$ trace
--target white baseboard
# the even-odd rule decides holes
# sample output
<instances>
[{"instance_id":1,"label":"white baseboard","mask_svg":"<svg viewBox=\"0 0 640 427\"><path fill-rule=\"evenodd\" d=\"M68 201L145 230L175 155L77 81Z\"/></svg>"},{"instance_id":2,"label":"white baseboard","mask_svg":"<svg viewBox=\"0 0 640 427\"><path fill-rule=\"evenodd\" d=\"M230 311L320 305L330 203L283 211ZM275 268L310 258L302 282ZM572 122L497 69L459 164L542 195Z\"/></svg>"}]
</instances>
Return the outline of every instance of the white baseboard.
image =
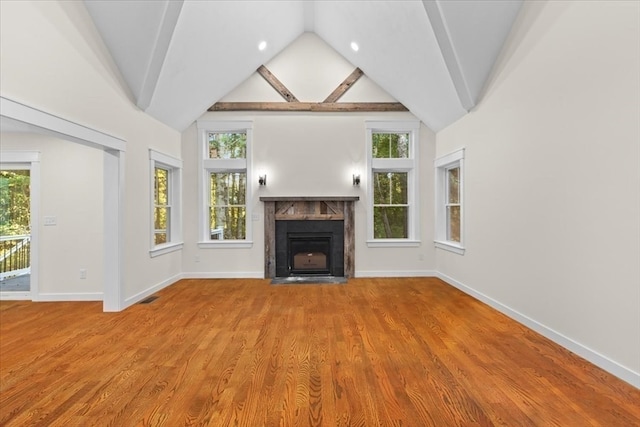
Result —
<instances>
[{"instance_id":1,"label":"white baseboard","mask_svg":"<svg viewBox=\"0 0 640 427\"><path fill-rule=\"evenodd\" d=\"M39 293L37 296L37 302L58 302L81 301L103 301L104 294L101 292L92 292L88 293Z\"/></svg>"},{"instance_id":2,"label":"white baseboard","mask_svg":"<svg viewBox=\"0 0 640 427\"><path fill-rule=\"evenodd\" d=\"M366 278L387 277L385 278L400 277L438 277L438 272L431 270L425 270L403 271L362 271L356 270L354 276L354 277L359 278L359 277Z\"/></svg>"},{"instance_id":3,"label":"white baseboard","mask_svg":"<svg viewBox=\"0 0 640 427\"><path fill-rule=\"evenodd\" d=\"M183 273L183 278L188 279L264 279L264 271L254 271L252 272L195 272Z\"/></svg>"},{"instance_id":4,"label":"white baseboard","mask_svg":"<svg viewBox=\"0 0 640 427\"><path fill-rule=\"evenodd\" d=\"M126 299L125 300L122 309L123 310L132 305L136 303L166 287L171 285L176 282L182 279L184 275L180 273L170 278L163 281L153 286Z\"/></svg>"},{"instance_id":5,"label":"white baseboard","mask_svg":"<svg viewBox=\"0 0 640 427\"><path fill-rule=\"evenodd\" d=\"M32 299L31 292L22 292L12 291L9 291L5 292L0 292L0 301L13 300L22 300L31 301Z\"/></svg>"},{"instance_id":6,"label":"white baseboard","mask_svg":"<svg viewBox=\"0 0 640 427\"><path fill-rule=\"evenodd\" d=\"M501 303L442 273L437 273L438 277L449 284L457 288L463 292L479 300L551 340L585 359L604 370L638 388L640 388L640 373L636 372L581 344L519 312Z\"/></svg>"}]
</instances>

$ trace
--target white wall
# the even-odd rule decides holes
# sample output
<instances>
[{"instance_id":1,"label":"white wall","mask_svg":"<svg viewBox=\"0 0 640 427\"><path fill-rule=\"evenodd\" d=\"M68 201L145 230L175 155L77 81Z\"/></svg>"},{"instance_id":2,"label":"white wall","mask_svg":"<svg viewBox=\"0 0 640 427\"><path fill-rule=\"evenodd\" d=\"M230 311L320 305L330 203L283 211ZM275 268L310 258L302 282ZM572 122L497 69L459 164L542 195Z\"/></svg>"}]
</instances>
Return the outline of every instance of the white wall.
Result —
<instances>
[{"instance_id":1,"label":"white wall","mask_svg":"<svg viewBox=\"0 0 640 427\"><path fill-rule=\"evenodd\" d=\"M127 141L125 173L126 186L124 198L124 285L122 299L131 303L180 274L182 257L179 252L161 256L153 259L149 258L150 199L148 151L150 147L175 157L180 157L180 134L155 120L136 108L100 38L82 2L38 1L0 2L0 92L2 96L120 138ZM49 254L58 258L62 254Z\"/></svg>"},{"instance_id":2,"label":"white wall","mask_svg":"<svg viewBox=\"0 0 640 427\"><path fill-rule=\"evenodd\" d=\"M639 142L640 2L526 2L482 101L474 111L437 135L437 156L466 146L466 254L462 256L438 250L437 269L451 281L500 308L632 383L640 385L640 159Z\"/></svg>"},{"instance_id":3,"label":"white wall","mask_svg":"<svg viewBox=\"0 0 640 427\"><path fill-rule=\"evenodd\" d=\"M253 246L249 249L199 249L195 243L198 239L197 182L197 151L198 137L195 125L183 133L183 158L185 162L185 190L185 227L184 272L195 276L232 277L264 277L264 239L263 204L259 200L259 196L359 196L361 200L355 203L356 276L371 276L426 275L434 272L433 225L433 158L435 150L435 135L422 124L420 135L420 190L421 248L367 248L366 243L366 223L369 211L367 191L365 120L417 120L409 112L381 113L253 113L209 112L202 116L202 120L253 120L253 162L255 181L249 183L253 192L251 198L253 213L258 214L258 220L253 222ZM301 101L320 102L334 90L355 68L312 33L306 33L266 65ZM224 98L224 101L278 101L270 97L273 91L263 79L254 75ZM362 82L358 81L348 93L351 102L364 101L394 101L372 81L365 78ZM262 189L258 187L256 174L264 170L268 177L268 185ZM361 187L352 186L352 173L358 170L362 177Z\"/></svg>"},{"instance_id":4,"label":"white wall","mask_svg":"<svg viewBox=\"0 0 640 427\"><path fill-rule=\"evenodd\" d=\"M40 153L40 196L39 200L40 214L38 231L39 241L39 279L37 300L66 300L70 299L101 300L103 291L102 283L103 273L103 184L102 151L51 137L25 133L2 133L0 137L1 151L36 151ZM56 217L56 226L44 226L44 216ZM80 279L80 269L86 269L86 279Z\"/></svg>"}]
</instances>

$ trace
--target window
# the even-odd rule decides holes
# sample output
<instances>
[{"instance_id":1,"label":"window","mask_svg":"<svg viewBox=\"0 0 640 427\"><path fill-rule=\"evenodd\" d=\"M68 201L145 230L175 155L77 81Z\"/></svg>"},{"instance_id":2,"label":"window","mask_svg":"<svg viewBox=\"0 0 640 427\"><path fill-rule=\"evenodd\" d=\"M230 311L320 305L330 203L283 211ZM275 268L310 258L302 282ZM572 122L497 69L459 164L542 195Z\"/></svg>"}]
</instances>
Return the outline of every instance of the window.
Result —
<instances>
[{"instance_id":1,"label":"window","mask_svg":"<svg viewBox=\"0 0 640 427\"><path fill-rule=\"evenodd\" d=\"M368 191L371 208L368 220L368 246L418 246L419 240L417 189L417 170L419 122L372 122L367 122L367 146L370 175Z\"/></svg>"},{"instance_id":2,"label":"window","mask_svg":"<svg viewBox=\"0 0 640 427\"><path fill-rule=\"evenodd\" d=\"M246 219L251 217L248 201L249 197L249 175L251 130L252 122L221 122L199 121L198 125L202 146L201 152L202 156L201 231L200 247L227 247L232 246L251 247L251 222Z\"/></svg>"},{"instance_id":3,"label":"window","mask_svg":"<svg viewBox=\"0 0 640 427\"><path fill-rule=\"evenodd\" d=\"M464 255L463 236L463 182L464 148L438 159L435 162L436 184L436 247Z\"/></svg>"},{"instance_id":4,"label":"window","mask_svg":"<svg viewBox=\"0 0 640 427\"><path fill-rule=\"evenodd\" d=\"M182 161L150 149L149 153L150 163L152 196L151 205L151 244L150 255L153 257L181 249L183 245L181 233L181 175Z\"/></svg>"}]
</instances>

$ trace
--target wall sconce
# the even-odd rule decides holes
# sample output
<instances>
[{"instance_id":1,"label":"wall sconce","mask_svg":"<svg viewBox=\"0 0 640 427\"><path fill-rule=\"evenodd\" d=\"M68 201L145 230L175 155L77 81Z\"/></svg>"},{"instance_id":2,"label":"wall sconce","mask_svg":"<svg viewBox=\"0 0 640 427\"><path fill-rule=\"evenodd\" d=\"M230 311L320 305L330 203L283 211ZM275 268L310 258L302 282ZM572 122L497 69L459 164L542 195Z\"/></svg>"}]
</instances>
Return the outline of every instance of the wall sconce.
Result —
<instances>
[{"instance_id":1,"label":"wall sconce","mask_svg":"<svg viewBox=\"0 0 640 427\"><path fill-rule=\"evenodd\" d=\"M266 186L267 180L267 175L265 174L259 176L258 182L260 186Z\"/></svg>"},{"instance_id":2,"label":"wall sconce","mask_svg":"<svg viewBox=\"0 0 640 427\"><path fill-rule=\"evenodd\" d=\"M358 174L353 174L353 185L355 186L359 186L360 184L360 175Z\"/></svg>"}]
</instances>

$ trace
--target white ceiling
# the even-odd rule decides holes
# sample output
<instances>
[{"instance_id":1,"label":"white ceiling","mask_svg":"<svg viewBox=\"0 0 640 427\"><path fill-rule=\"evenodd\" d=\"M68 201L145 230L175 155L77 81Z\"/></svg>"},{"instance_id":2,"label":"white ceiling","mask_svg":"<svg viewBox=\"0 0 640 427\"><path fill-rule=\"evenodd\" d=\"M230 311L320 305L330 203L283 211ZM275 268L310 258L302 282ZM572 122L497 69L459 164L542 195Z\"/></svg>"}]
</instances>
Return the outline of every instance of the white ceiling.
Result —
<instances>
[{"instance_id":1,"label":"white ceiling","mask_svg":"<svg viewBox=\"0 0 640 427\"><path fill-rule=\"evenodd\" d=\"M164 123L180 131L185 129L212 105L254 73L259 66L266 63L305 31L312 31L399 101L430 128L437 132L462 116L478 102L488 76L521 6L522 0L489 0L335 1L327 0L259 1L239 0L235 1L129 0L125 1L85 0L85 4L140 108ZM263 52L256 48L262 39L269 43ZM349 47L354 40L361 48L356 52Z\"/></svg>"}]
</instances>

